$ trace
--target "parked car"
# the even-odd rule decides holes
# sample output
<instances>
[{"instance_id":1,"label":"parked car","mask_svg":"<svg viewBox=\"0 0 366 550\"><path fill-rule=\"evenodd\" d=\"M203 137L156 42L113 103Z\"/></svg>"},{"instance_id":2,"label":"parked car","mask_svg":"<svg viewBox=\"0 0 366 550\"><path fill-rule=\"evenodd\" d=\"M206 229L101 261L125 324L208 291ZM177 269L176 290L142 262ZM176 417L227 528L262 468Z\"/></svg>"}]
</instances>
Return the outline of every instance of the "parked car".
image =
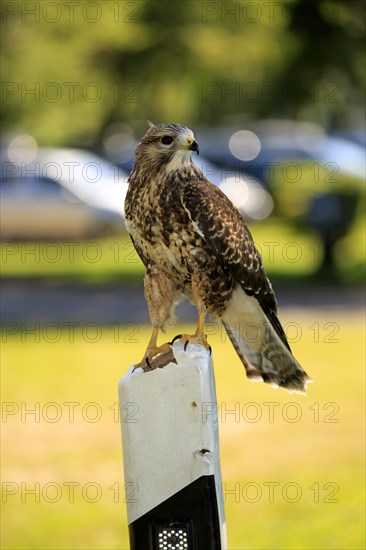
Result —
<instances>
[{"instance_id":1,"label":"parked car","mask_svg":"<svg viewBox=\"0 0 366 550\"><path fill-rule=\"evenodd\" d=\"M127 174L111 163L87 151L75 149L41 149L31 163L13 162L8 158L6 150L1 152L1 167L2 175L0 183L1 214L0 223L1 240L40 239L77 239L123 232L123 207L125 195L127 191Z\"/></svg>"},{"instance_id":2,"label":"parked car","mask_svg":"<svg viewBox=\"0 0 366 550\"><path fill-rule=\"evenodd\" d=\"M321 127L314 123L289 120L265 120L261 121L243 121L241 125L242 130L232 126L218 128L213 135L212 130L203 129L199 131L206 146L206 155L210 160L228 171L235 170L242 174L260 179L270 191L273 178L273 171L276 167L293 163L312 162L317 163L319 167L333 163L338 172L364 179L365 175L365 147L356 136L352 139L346 135L340 136L328 136ZM240 157L235 149L244 150L254 144L255 150L251 158Z\"/></svg>"}]
</instances>

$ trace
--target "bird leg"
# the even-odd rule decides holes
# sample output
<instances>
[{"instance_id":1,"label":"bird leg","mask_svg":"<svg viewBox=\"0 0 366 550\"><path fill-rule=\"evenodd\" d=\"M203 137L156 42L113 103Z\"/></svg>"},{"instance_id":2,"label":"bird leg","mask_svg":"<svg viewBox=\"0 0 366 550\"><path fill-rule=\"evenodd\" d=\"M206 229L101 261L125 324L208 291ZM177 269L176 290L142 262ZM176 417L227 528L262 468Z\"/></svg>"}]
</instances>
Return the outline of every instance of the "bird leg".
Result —
<instances>
[{"instance_id":1,"label":"bird leg","mask_svg":"<svg viewBox=\"0 0 366 550\"><path fill-rule=\"evenodd\" d=\"M198 308L198 319L196 332L192 335L184 334L175 336L171 343L172 345L175 341L184 342L184 351L188 350L187 349L188 343L193 344L197 344L201 345L211 353L212 353L212 349L208 342L205 333L204 335L204 330L205 312L204 308Z\"/></svg>"},{"instance_id":2,"label":"bird leg","mask_svg":"<svg viewBox=\"0 0 366 550\"><path fill-rule=\"evenodd\" d=\"M159 329L158 327L154 327L153 330L152 335L146 350L142 359L139 363L135 364L134 367L133 372L138 368L142 368L146 372L158 368L162 368L171 362L175 362L174 356L170 344L166 343L158 347L156 346Z\"/></svg>"},{"instance_id":3,"label":"bird leg","mask_svg":"<svg viewBox=\"0 0 366 550\"><path fill-rule=\"evenodd\" d=\"M162 368L171 362L175 361L171 347L168 343L158 347L157 344L157 337L160 329L164 329L164 326L171 321L175 317L173 313L175 301L175 288L172 282L155 266L150 266L146 271L144 279L144 291L149 310L149 314L153 327L153 331L148 345L144 355L141 361L135 365L135 369L140 368L147 371L157 368Z\"/></svg>"}]
</instances>

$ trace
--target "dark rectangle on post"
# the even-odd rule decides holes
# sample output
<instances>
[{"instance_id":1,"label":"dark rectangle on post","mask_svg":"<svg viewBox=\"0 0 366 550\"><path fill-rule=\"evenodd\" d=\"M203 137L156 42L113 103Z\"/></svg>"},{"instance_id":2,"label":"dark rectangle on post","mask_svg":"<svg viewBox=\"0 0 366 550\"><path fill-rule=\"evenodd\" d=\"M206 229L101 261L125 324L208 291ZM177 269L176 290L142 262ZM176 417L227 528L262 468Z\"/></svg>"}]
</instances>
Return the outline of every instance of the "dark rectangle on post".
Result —
<instances>
[{"instance_id":1,"label":"dark rectangle on post","mask_svg":"<svg viewBox=\"0 0 366 550\"><path fill-rule=\"evenodd\" d=\"M221 550L220 527L215 482L215 476L202 476L163 502L129 525L131 550Z\"/></svg>"}]
</instances>

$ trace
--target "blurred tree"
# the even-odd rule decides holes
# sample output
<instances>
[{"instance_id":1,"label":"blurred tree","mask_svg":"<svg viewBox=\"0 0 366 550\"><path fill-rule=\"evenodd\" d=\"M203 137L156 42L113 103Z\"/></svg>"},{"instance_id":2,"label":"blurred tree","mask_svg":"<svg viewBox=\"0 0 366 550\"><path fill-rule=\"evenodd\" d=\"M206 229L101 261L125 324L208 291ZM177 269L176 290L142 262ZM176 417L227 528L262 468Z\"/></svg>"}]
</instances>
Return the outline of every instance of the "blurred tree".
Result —
<instances>
[{"instance_id":1,"label":"blurred tree","mask_svg":"<svg viewBox=\"0 0 366 550\"><path fill-rule=\"evenodd\" d=\"M342 173L332 174L332 166L328 165L323 166L309 161L305 161L296 167L300 178L295 183L283 177L282 165L275 167L272 190L276 207L276 214L288 222L301 230L312 230L318 235L322 248L318 264L317 277L323 276L328 280L332 278L336 279L341 275L337 263L337 255L339 243L355 225L359 225L365 214L364 210L365 198L364 182L358 178ZM347 254L343 253L343 258L347 263ZM314 175L314 168L318 168L318 174Z\"/></svg>"},{"instance_id":2,"label":"blurred tree","mask_svg":"<svg viewBox=\"0 0 366 550\"><path fill-rule=\"evenodd\" d=\"M275 105L277 111L291 118L301 115L307 119L316 119L326 127L358 126L359 116L363 117L365 86L364 55L364 42L366 31L366 2L359 0L298 0L288 5L289 24L288 29L297 45L295 55L290 57L288 63L279 71L278 78L282 89L290 89L290 94L287 101Z\"/></svg>"},{"instance_id":3,"label":"blurred tree","mask_svg":"<svg viewBox=\"0 0 366 550\"><path fill-rule=\"evenodd\" d=\"M29 132L43 144L91 144L99 141L105 127L113 121L131 122L138 129L139 120L179 120L188 124L217 123L229 116L237 118L241 114L253 117L280 115L317 121L335 126L358 123L365 87L362 59L365 2L304 0L269 2L181 0L139 0L131 1L69 2L49 3L12 1L2 3L2 46L1 57L3 76L1 121L4 129Z\"/></svg>"}]
</instances>

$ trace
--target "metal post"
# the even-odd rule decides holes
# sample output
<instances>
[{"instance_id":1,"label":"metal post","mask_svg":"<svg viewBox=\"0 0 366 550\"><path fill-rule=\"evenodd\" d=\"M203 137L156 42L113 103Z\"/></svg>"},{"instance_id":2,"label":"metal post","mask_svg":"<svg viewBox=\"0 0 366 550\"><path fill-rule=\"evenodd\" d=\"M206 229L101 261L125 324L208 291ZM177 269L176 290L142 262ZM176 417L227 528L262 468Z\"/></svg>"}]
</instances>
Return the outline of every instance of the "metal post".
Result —
<instances>
[{"instance_id":1,"label":"metal post","mask_svg":"<svg viewBox=\"0 0 366 550\"><path fill-rule=\"evenodd\" d=\"M188 345L186 352L182 343L178 342L173 345L173 351L176 362L150 372L131 369L119 382L119 392L127 508L131 550L226 550L226 533L224 511L221 495L221 474L219 456L219 441L216 397L212 358L204 347L197 345Z\"/></svg>"}]
</instances>

